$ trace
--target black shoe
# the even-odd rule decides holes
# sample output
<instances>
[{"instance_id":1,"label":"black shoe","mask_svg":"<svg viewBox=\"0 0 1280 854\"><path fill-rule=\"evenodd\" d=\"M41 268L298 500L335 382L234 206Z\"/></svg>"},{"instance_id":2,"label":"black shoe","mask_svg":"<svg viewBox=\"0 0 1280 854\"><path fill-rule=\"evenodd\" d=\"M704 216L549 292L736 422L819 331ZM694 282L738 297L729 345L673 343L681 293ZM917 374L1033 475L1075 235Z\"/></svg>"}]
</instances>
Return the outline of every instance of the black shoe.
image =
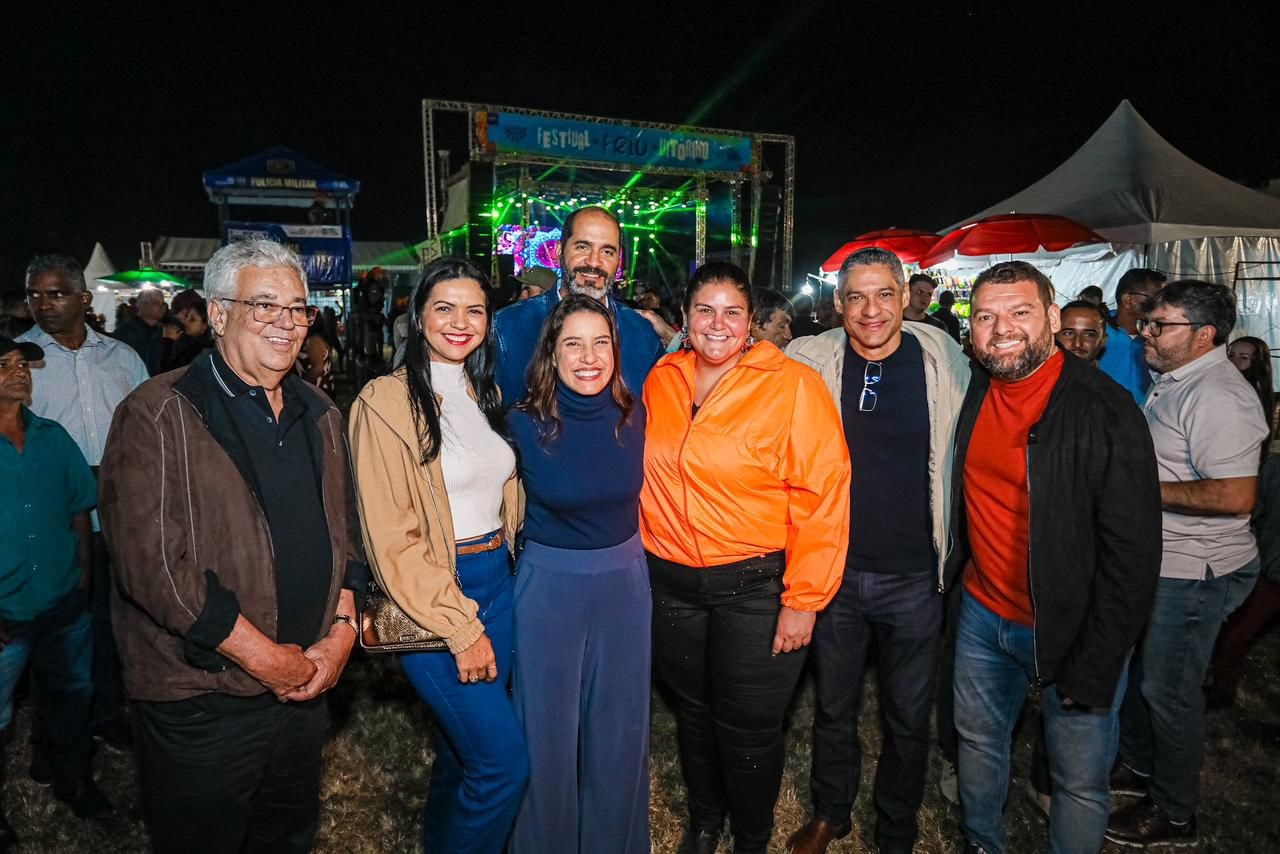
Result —
<instances>
[{"instance_id":1,"label":"black shoe","mask_svg":"<svg viewBox=\"0 0 1280 854\"><path fill-rule=\"evenodd\" d=\"M88 778L71 783L55 782L54 789L55 797L67 804L78 818L85 819L102 818L114 812L114 807L92 779Z\"/></svg>"},{"instance_id":2,"label":"black shoe","mask_svg":"<svg viewBox=\"0 0 1280 854\"><path fill-rule=\"evenodd\" d=\"M1235 706L1237 698L1235 689L1226 689L1216 686L1204 689L1206 711L1215 711L1229 709Z\"/></svg>"},{"instance_id":3,"label":"black shoe","mask_svg":"<svg viewBox=\"0 0 1280 854\"><path fill-rule=\"evenodd\" d=\"M690 827L686 832L677 850L677 854L715 854L720 838L719 830L709 830Z\"/></svg>"},{"instance_id":4,"label":"black shoe","mask_svg":"<svg viewBox=\"0 0 1280 854\"><path fill-rule=\"evenodd\" d=\"M1112 794L1131 796L1146 796L1149 789L1149 776L1140 774L1118 758L1110 773L1110 790Z\"/></svg>"},{"instance_id":5,"label":"black shoe","mask_svg":"<svg viewBox=\"0 0 1280 854\"><path fill-rule=\"evenodd\" d=\"M16 833L2 812L0 812L0 852L9 851L17 846L19 841Z\"/></svg>"},{"instance_id":6,"label":"black shoe","mask_svg":"<svg viewBox=\"0 0 1280 854\"><path fill-rule=\"evenodd\" d=\"M1182 824L1174 823L1164 811L1149 798L1144 798L1112 814L1104 837L1111 842L1130 847L1146 847L1150 845L1165 845L1177 847L1198 845L1195 815Z\"/></svg>"},{"instance_id":7,"label":"black shoe","mask_svg":"<svg viewBox=\"0 0 1280 854\"><path fill-rule=\"evenodd\" d=\"M41 786L49 786L53 781L54 775L48 757L47 748L39 744L33 744L31 762L29 768L29 776L32 781Z\"/></svg>"},{"instance_id":8,"label":"black shoe","mask_svg":"<svg viewBox=\"0 0 1280 854\"><path fill-rule=\"evenodd\" d=\"M94 740L102 744L114 752L121 753L132 751L133 747L132 731L123 717L119 717L94 730L93 735Z\"/></svg>"},{"instance_id":9,"label":"black shoe","mask_svg":"<svg viewBox=\"0 0 1280 854\"><path fill-rule=\"evenodd\" d=\"M970 842L965 845L964 854L988 854L987 850L975 843Z\"/></svg>"}]
</instances>

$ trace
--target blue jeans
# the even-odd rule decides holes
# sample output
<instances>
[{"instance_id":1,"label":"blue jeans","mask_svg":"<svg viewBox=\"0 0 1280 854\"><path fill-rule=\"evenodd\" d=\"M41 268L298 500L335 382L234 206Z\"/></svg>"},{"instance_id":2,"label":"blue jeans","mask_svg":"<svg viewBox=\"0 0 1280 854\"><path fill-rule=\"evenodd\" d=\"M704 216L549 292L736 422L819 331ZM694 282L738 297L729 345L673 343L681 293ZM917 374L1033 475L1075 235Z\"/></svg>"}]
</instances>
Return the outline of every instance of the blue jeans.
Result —
<instances>
[{"instance_id":1,"label":"blue jeans","mask_svg":"<svg viewBox=\"0 0 1280 854\"><path fill-rule=\"evenodd\" d=\"M967 840L994 854L1003 852L1002 814L1010 777L1010 738L1035 674L1033 629L1004 619L982 606L965 590L957 630L955 672L955 721L959 736L958 779L962 811L962 829ZM1041 703L1053 789L1049 822L1049 851L1055 854L1097 854L1103 843L1109 812L1109 773L1117 750L1119 705L1124 695L1125 674L1121 676L1110 709L1064 709L1056 684L1044 687Z\"/></svg>"},{"instance_id":2,"label":"blue jeans","mask_svg":"<svg viewBox=\"0 0 1280 854\"><path fill-rule=\"evenodd\" d=\"M816 705L813 729L813 756L810 783L815 815L838 825L849 825L860 778L861 752L858 725L865 672L874 655L880 690L880 708L884 738L875 778L876 844L886 854L911 851L918 835L916 816L923 797L929 754L930 717L943 618L943 597L938 592L935 572L900 575L846 570L839 592L816 620L811 655L816 675Z\"/></svg>"},{"instance_id":3,"label":"blue jeans","mask_svg":"<svg viewBox=\"0 0 1280 854\"><path fill-rule=\"evenodd\" d=\"M1261 567L1257 558L1235 572L1215 577L1208 570L1203 580L1160 578L1150 621L1133 662L1123 710L1120 755L1138 773L1150 775L1150 796L1173 821L1185 821L1193 815L1197 799L1204 744L1204 683L1218 633L1230 614L1243 603L1253 589Z\"/></svg>"},{"instance_id":4,"label":"blue jeans","mask_svg":"<svg viewBox=\"0 0 1280 854\"><path fill-rule=\"evenodd\" d=\"M479 605L479 615L495 654L499 676L494 682L462 683L459 679L454 656L444 652L405 654L400 664L414 688L433 711L437 722L434 741L435 754L424 813L423 840L425 851L458 854L499 854L506 844L529 777L529 763L525 740L508 692L513 656L513 583L509 554L504 546L496 550L457 556L457 569L463 592ZM469 542L479 542L493 538L489 535Z\"/></svg>"},{"instance_id":5,"label":"blue jeans","mask_svg":"<svg viewBox=\"0 0 1280 854\"><path fill-rule=\"evenodd\" d=\"M87 606L87 594L77 587L72 589L51 609L30 622L8 624L11 640L0 649L0 733L12 722L14 689L29 659L32 664L33 696L38 701L34 719L38 721L41 736L48 745L48 756L56 782L75 783L89 776L91 744L90 715L93 696L92 667L94 648L92 622Z\"/></svg>"}]
</instances>

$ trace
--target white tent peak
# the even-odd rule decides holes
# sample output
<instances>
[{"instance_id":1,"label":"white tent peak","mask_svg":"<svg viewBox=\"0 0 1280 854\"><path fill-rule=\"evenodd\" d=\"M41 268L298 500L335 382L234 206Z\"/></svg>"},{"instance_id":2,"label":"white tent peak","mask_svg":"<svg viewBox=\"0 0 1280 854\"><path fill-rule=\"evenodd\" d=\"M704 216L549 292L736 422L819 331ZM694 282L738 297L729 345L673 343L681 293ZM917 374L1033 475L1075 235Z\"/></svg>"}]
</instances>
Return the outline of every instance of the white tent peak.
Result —
<instances>
[{"instance_id":1,"label":"white tent peak","mask_svg":"<svg viewBox=\"0 0 1280 854\"><path fill-rule=\"evenodd\" d=\"M1063 215L1088 225L1110 241L1151 244L1201 237L1252 235L1280 237L1280 199L1244 187L1196 163L1163 138L1125 98L1085 143L1055 170L1022 191L960 222L953 227L995 214L1016 213L1043 213Z\"/></svg>"},{"instance_id":2,"label":"white tent peak","mask_svg":"<svg viewBox=\"0 0 1280 854\"><path fill-rule=\"evenodd\" d=\"M84 268L84 276L87 283L92 290L97 280L118 272L117 268L108 255L101 243L96 242L89 261Z\"/></svg>"}]
</instances>

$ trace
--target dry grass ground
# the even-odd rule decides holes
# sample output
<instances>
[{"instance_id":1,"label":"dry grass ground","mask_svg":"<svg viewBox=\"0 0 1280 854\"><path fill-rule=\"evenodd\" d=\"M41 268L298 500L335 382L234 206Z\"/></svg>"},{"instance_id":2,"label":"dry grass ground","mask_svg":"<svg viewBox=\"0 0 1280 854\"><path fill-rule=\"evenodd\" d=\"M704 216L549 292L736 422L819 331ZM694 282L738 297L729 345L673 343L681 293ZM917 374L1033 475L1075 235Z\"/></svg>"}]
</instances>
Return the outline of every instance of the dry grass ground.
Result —
<instances>
[{"instance_id":1,"label":"dry grass ground","mask_svg":"<svg viewBox=\"0 0 1280 854\"><path fill-rule=\"evenodd\" d=\"M327 748L321 827L316 851L366 854L419 851L419 821L431 759L426 714L390 657L364 657L354 661L333 697L335 733ZM1238 709L1211 714L1200 812L1201 852L1280 852L1280 812L1276 811L1277 761L1280 757L1280 631L1273 631L1253 650ZM136 852L148 850L131 756L100 752L95 761L98 778L118 807L118 817L101 823L80 822L47 791L27 778L30 708L21 709L9 751L10 771L6 789L8 817L24 840L24 850L36 852ZM683 798L672 715L654 695L651 820L654 852L673 852L682 830ZM806 818L809 728L812 718L812 685L807 680L798 693L789 721L789 754L772 850L783 851L783 840ZM1029 735L1020 732L1015 779L1006 814L1010 852L1043 851L1046 823L1022 791L1030 753ZM938 768L935 756L924 806L917 852L959 852L957 813L940 798L936 785ZM863 790L857 806L855 834L831 846L831 852L870 852L873 821L868 788L876 767L870 757L863 769ZM879 739L875 690L867 691L862 735L869 757L876 756Z\"/></svg>"}]
</instances>

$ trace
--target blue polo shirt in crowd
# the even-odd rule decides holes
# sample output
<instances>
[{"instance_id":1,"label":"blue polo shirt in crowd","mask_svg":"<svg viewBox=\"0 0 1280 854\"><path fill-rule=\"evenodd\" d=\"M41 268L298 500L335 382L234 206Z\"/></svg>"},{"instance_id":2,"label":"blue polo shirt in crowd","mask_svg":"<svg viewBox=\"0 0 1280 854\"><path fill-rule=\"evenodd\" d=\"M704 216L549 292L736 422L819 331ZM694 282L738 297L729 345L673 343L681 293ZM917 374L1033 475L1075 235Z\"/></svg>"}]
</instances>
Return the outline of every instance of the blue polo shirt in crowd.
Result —
<instances>
[{"instance_id":1,"label":"blue polo shirt in crowd","mask_svg":"<svg viewBox=\"0 0 1280 854\"><path fill-rule=\"evenodd\" d=\"M72 527L72 516L96 505L96 481L77 444L59 423L36 415L23 406L21 413L25 429L24 449L20 454L9 438L0 436L0 527L0 618L7 622L27 622L45 612L69 592L79 579L80 569L76 557L78 539Z\"/></svg>"},{"instance_id":2,"label":"blue polo shirt in crowd","mask_svg":"<svg viewBox=\"0 0 1280 854\"><path fill-rule=\"evenodd\" d=\"M1099 369L1129 391L1139 406L1143 405L1152 382L1150 373L1145 361L1142 336L1132 338L1126 330L1110 323L1107 332L1107 343L1098 364Z\"/></svg>"}]
</instances>

